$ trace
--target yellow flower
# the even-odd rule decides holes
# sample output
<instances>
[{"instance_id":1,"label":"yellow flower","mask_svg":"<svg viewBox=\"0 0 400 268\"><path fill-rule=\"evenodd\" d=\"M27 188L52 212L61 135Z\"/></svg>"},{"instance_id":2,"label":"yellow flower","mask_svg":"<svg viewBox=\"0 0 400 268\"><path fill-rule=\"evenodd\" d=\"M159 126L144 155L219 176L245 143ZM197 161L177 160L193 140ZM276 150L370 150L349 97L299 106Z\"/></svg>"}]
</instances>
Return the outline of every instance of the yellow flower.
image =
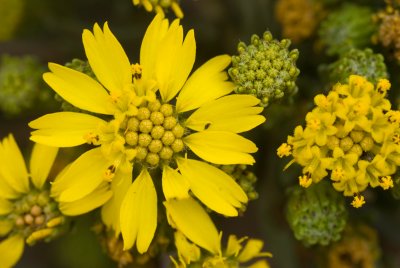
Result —
<instances>
[{"instance_id":1,"label":"yellow flower","mask_svg":"<svg viewBox=\"0 0 400 268\"><path fill-rule=\"evenodd\" d=\"M287 166L294 162L302 166L304 175L299 178L299 184L307 188L311 182L317 182L325 177L329 177L334 188L347 196L353 196L365 190L368 186L373 187L380 186L384 189L390 189L391 182L386 176L394 175L400 163L400 133L398 133L400 118L400 111L391 110L391 104L385 97L387 92L390 88L390 82L384 79L380 80L375 87L364 76L350 75L348 84L336 84L327 96L321 94L313 98L316 106L306 117L306 127L299 126L295 127L294 136L288 136L287 143L282 145L277 152L279 157L284 155L284 148L292 148L291 153L293 159ZM358 196L353 203L355 207L360 207L364 201Z\"/></svg>"},{"instance_id":2,"label":"yellow flower","mask_svg":"<svg viewBox=\"0 0 400 268\"><path fill-rule=\"evenodd\" d=\"M300 176L299 177L299 185L305 188L308 188L312 183L312 179L308 176L310 175L305 174Z\"/></svg>"},{"instance_id":3,"label":"yellow flower","mask_svg":"<svg viewBox=\"0 0 400 268\"><path fill-rule=\"evenodd\" d=\"M171 8L177 18L183 18L184 15L179 5L179 0L133 0L133 4L136 6L141 5L149 12L155 11L158 14L164 15L164 10L170 8Z\"/></svg>"},{"instance_id":4,"label":"yellow flower","mask_svg":"<svg viewBox=\"0 0 400 268\"><path fill-rule=\"evenodd\" d=\"M201 252L197 246L188 241L182 233L177 232L175 235L175 245L177 249L178 261L171 257L172 260L176 268L190 267L198 265L205 268L227 268L238 267L261 268L268 268L270 267L266 260L264 259L259 260L250 265L243 265L253 261L255 259L259 258L272 257L272 254L268 252L262 252L264 241L257 239L249 239L245 237L239 239L234 235L230 235L228 239L227 245L223 252L213 253L215 252ZM243 247L243 245L246 240L248 241Z\"/></svg>"},{"instance_id":5,"label":"yellow flower","mask_svg":"<svg viewBox=\"0 0 400 268\"><path fill-rule=\"evenodd\" d=\"M53 184L53 193L66 208L63 213L77 215L102 205L102 219L107 226L114 229L117 235L122 232L125 250L131 248L135 243L140 253L146 252L155 232L157 224L157 196L151 173L156 168L162 169L162 187L166 200L186 200L190 191L202 202L211 209L226 216L238 216L238 208L248 201L246 194L234 180L222 171L202 160L216 164L254 164L254 158L249 154L257 151L255 144L237 134L251 129L264 122L265 118L259 114L263 109L255 106L260 102L257 98L247 95L229 95L234 87L223 70L230 64L230 57L226 55L215 57L201 66L188 78L194 64L196 47L193 30L188 31L185 39L178 19L171 23L158 14L148 28L142 43L139 64L131 65L124 51L106 23L103 30L95 23L93 34L88 30L83 31L83 42L88 60L99 82L84 74L54 63L48 64L51 72L44 74L45 81L62 97L77 108L101 115L97 116L82 113L64 112L49 114L31 122L30 126L38 130L32 132L31 139L40 143L62 147L68 147L89 143L96 146L80 156ZM189 232L196 232L193 228L182 232L189 237ZM188 151L191 157L198 156L201 160L186 158ZM132 181L132 172L139 175ZM188 214L191 206L185 206ZM194 207L197 202L189 202Z\"/></svg>"},{"instance_id":6,"label":"yellow flower","mask_svg":"<svg viewBox=\"0 0 400 268\"><path fill-rule=\"evenodd\" d=\"M52 238L56 236L58 232L57 228L63 223L64 219L57 207L57 205L50 197L45 183L58 151L58 148L35 144L30 159L28 172L24 159L12 135L11 134L0 142L0 161L2 165L0 169L0 237L4 237L0 244L0 251L1 267L11 267L15 265L23 253L25 241L29 246L40 240Z\"/></svg>"},{"instance_id":7,"label":"yellow flower","mask_svg":"<svg viewBox=\"0 0 400 268\"><path fill-rule=\"evenodd\" d=\"M364 196L360 195L356 195L351 203L352 206L356 208L358 208L362 207L365 203Z\"/></svg>"},{"instance_id":8,"label":"yellow flower","mask_svg":"<svg viewBox=\"0 0 400 268\"><path fill-rule=\"evenodd\" d=\"M381 178L381 185L380 185L384 190L388 190L389 188L393 188L394 186L393 181L391 177L392 176L385 176Z\"/></svg>"},{"instance_id":9,"label":"yellow flower","mask_svg":"<svg viewBox=\"0 0 400 268\"><path fill-rule=\"evenodd\" d=\"M290 156L291 154L292 147L286 143L283 143L277 150L277 154L281 159L284 156Z\"/></svg>"}]
</instances>

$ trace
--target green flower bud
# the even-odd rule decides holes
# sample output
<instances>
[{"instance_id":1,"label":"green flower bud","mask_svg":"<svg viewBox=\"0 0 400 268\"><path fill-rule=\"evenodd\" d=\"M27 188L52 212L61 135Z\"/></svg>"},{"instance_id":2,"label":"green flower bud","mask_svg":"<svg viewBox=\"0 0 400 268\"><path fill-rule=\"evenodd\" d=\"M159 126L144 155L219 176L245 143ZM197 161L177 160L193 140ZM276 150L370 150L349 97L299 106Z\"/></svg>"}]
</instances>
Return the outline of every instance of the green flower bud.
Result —
<instances>
[{"instance_id":1,"label":"green flower bud","mask_svg":"<svg viewBox=\"0 0 400 268\"><path fill-rule=\"evenodd\" d=\"M165 132L164 127L160 126L154 126L151 132L151 135L153 139L161 139L163 137L164 133Z\"/></svg>"},{"instance_id":2,"label":"green flower bud","mask_svg":"<svg viewBox=\"0 0 400 268\"><path fill-rule=\"evenodd\" d=\"M251 36L251 44L248 46L241 41L238 45L238 50L239 56L232 56L232 66L228 72L231 78L236 85L235 92L241 94L252 94L261 100L260 106L268 106L270 102L273 102L286 96L291 96L297 92L297 88L295 81L300 71L296 67L296 61L298 57L298 52L289 51L290 40L285 39L281 41L273 39L270 32L265 32L262 39L256 35Z\"/></svg>"},{"instance_id":3,"label":"green flower bud","mask_svg":"<svg viewBox=\"0 0 400 268\"><path fill-rule=\"evenodd\" d=\"M155 111L151 113L150 119L154 125L162 125L164 121L164 117L163 113L159 112L160 111Z\"/></svg>"},{"instance_id":4,"label":"green flower bud","mask_svg":"<svg viewBox=\"0 0 400 268\"><path fill-rule=\"evenodd\" d=\"M287 205L287 220L297 240L300 240L307 246L318 244L323 245L327 245L334 241L338 241L345 226L347 221L347 211L345 206L344 197L333 189L328 182L320 181L319 183L313 184L306 189L296 185L292 190Z\"/></svg>"},{"instance_id":5,"label":"green flower bud","mask_svg":"<svg viewBox=\"0 0 400 268\"><path fill-rule=\"evenodd\" d=\"M160 108L160 112L163 113L165 117L172 116L174 111L172 105L168 104L162 104Z\"/></svg>"},{"instance_id":6,"label":"green flower bud","mask_svg":"<svg viewBox=\"0 0 400 268\"><path fill-rule=\"evenodd\" d=\"M169 145L173 144L174 140L175 142L175 137L173 133L174 132L169 131L165 131L165 132L161 140L164 145Z\"/></svg>"},{"instance_id":7,"label":"green flower bud","mask_svg":"<svg viewBox=\"0 0 400 268\"><path fill-rule=\"evenodd\" d=\"M42 75L44 68L36 58L30 56L18 57L5 55L0 58L0 109L5 115L10 116L18 115L30 109L42 106L42 102L50 100L50 93L46 90L42 90L43 85L42 80Z\"/></svg>"},{"instance_id":8,"label":"green flower bud","mask_svg":"<svg viewBox=\"0 0 400 268\"><path fill-rule=\"evenodd\" d=\"M139 137L138 133L133 131L128 131L125 135L125 140L127 144L133 146L137 145Z\"/></svg>"},{"instance_id":9,"label":"green flower bud","mask_svg":"<svg viewBox=\"0 0 400 268\"><path fill-rule=\"evenodd\" d=\"M353 74L360 75L365 77L371 82L375 84L382 78L388 78L388 75L386 67L383 56L380 54L374 54L371 49L368 48L364 50L352 49L346 52L335 62L327 66L327 70L329 73L329 81L333 84L338 82L343 83L348 83L348 77Z\"/></svg>"},{"instance_id":10,"label":"green flower bud","mask_svg":"<svg viewBox=\"0 0 400 268\"><path fill-rule=\"evenodd\" d=\"M142 120L149 119L150 117L150 110L146 107L140 107L138 110L137 118L140 120Z\"/></svg>"},{"instance_id":11,"label":"green flower bud","mask_svg":"<svg viewBox=\"0 0 400 268\"><path fill-rule=\"evenodd\" d=\"M153 128L153 124L151 120L147 119L143 120L142 120L139 125L139 130L143 133L149 133L151 132Z\"/></svg>"}]
</instances>

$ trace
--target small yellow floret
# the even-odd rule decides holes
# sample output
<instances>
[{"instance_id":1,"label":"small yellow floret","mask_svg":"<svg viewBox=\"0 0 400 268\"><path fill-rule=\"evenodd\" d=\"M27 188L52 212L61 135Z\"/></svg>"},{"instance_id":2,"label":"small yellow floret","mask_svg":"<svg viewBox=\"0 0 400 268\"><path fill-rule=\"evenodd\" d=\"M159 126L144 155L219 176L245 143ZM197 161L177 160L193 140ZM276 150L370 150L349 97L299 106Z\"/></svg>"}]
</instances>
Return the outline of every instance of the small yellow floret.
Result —
<instances>
[{"instance_id":1,"label":"small yellow floret","mask_svg":"<svg viewBox=\"0 0 400 268\"><path fill-rule=\"evenodd\" d=\"M284 156L290 156L291 154L292 147L288 144L287 143L283 143L277 150L277 154L281 159Z\"/></svg>"},{"instance_id":2,"label":"small yellow floret","mask_svg":"<svg viewBox=\"0 0 400 268\"><path fill-rule=\"evenodd\" d=\"M351 204L354 208L358 208L362 207L365 203L364 196L360 195L356 195L353 200Z\"/></svg>"},{"instance_id":3,"label":"small yellow floret","mask_svg":"<svg viewBox=\"0 0 400 268\"><path fill-rule=\"evenodd\" d=\"M391 83L386 79L381 79L378 81L377 88L378 92L383 93L384 93L390 89L391 85Z\"/></svg>"},{"instance_id":4,"label":"small yellow floret","mask_svg":"<svg viewBox=\"0 0 400 268\"><path fill-rule=\"evenodd\" d=\"M391 177L392 176L385 176L383 177L382 177L380 181L380 185L384 190L388 190L388 189L393 187L394 185L393 186L393 181Z\"/></svg>"},{"instance_id":5,"label":"small yellow floret","mask_svg":"<svg viewBox=\"0 0 400 268\"><path fill-rule=\"evenodd\" d=\"M307 175L302 175L300 176L299 177L299 185L305 188L307 188L311 185L312 181L312 179Z\"/></svg>"},{"instance_id":6,"label":"small yellow floret","mask_svg":"<svg viewBox=\"0 0 400 268\"><path fill-rule=\"evenodd\" d=\"M132 64L131 67L132 74L136 79L140 79L142 75L142 68L137 62L136 64Z\"/></svg>"}]
</instances>

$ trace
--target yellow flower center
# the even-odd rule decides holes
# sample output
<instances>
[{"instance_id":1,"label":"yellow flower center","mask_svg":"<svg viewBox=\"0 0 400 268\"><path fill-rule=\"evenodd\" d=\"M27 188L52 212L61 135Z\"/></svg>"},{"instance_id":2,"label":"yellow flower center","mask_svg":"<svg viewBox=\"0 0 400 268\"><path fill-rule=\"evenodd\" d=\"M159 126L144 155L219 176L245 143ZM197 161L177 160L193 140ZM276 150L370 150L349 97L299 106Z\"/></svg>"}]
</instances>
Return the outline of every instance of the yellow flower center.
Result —
<instances>
[{"instance_id":1,"label":"yellow flower center","mask_svg":"<svg viewBox=\"0 0 400 268\"><path fill-rule=\"evenodd\" d=\"M32 244L40 240L58 235L59 230L55 230L65 221L59 210L56 202L50 198L48 191L33 191L16 200L12 200L14 207L13 211L9 215L5 216L15 224L13 230L19 233L24 237L25 237L28 244Z\"/></svg>"},{"instance_id":2,"label":"yellow flower center","mask_svg":"<svg viewBox=\"0 0 400 268\"><path fill-rule=\"evenodd\" d=\"M174 107L170 104L162 104L157 100L153 102L144 101L139 107L136 115L126 117L119 129L119 134L125 138L125 149L133 149L137 151L135 159L147 165L154 167L158 165L161 161L167 162L171 160L175 154L182 152L185 147L182 138L185 132L185 128L179 123Z\"/></svg>"}]
</instances>

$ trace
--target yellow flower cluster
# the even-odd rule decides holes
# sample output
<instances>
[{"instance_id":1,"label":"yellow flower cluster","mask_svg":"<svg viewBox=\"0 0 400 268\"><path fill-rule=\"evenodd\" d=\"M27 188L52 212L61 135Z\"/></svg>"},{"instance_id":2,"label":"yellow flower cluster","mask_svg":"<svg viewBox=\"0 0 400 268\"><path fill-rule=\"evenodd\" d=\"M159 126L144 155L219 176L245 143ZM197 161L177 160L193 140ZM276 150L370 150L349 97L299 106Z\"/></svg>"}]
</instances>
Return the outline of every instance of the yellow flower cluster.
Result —
<instances>
[{"instance_id":1,"label":"yellow flower cluster","mask_svg":"<svg viewBox=\"0 0 400 268\"><path fill-rule=\"evenodd\" d=\"M179 5L179 0L133 0L133 5L137 6L141 5L142 6L149 12L155 11L157 14L161 14L164 15L164 10L171 8L175 15L179 18L183 18L184 15Z\"/></svg>"},{"instance_id":2,"label":"yellow flower cluster","mask_svg":"<svg viewBox=\"0 0 400 268\"><path fill-rule=\"evenodd\" d=\"M12 134L0 141L0 162L2 163L0 171L0 267L13 267L20 258L24 250L25 244L32 245L41 240L49 241L58 236L62 231L66 218L61 215L57 202L50 196L46 182L55 159L58 152L58 148L35 144L31 156L29 163L29 172L21 152Z\"/></svg>"},{"instance_id":3,"label":"yellow flower cluster","mask_svg":"<svg viewBox=\"0 0 400 268\"><path fill-rule=\"evenodd\" d=\"M327 96L320 94L314 98L316 107L306 115L306 127L297 126L294 131L294 135L288 137L287 141L278 148L277 153L279 157L292 155L293 159L289 164L295 162L303 166L303 174L299 178L300 186L307 187L312 183L316 183L325 177L329 177L334 188L347 196L354 196L353 207L361 207L365 202L364 198L360 193L370 186L374 188L379 186L385 190L393 187L392 177L400 163L400 133L399 129L400 117L400 111L391 110L391 104L386 98L386 93L390 88L390 81L381 78L375 87L362 76L350 75L348 84L336 84Z\"/></svg>"}]
</instances>

